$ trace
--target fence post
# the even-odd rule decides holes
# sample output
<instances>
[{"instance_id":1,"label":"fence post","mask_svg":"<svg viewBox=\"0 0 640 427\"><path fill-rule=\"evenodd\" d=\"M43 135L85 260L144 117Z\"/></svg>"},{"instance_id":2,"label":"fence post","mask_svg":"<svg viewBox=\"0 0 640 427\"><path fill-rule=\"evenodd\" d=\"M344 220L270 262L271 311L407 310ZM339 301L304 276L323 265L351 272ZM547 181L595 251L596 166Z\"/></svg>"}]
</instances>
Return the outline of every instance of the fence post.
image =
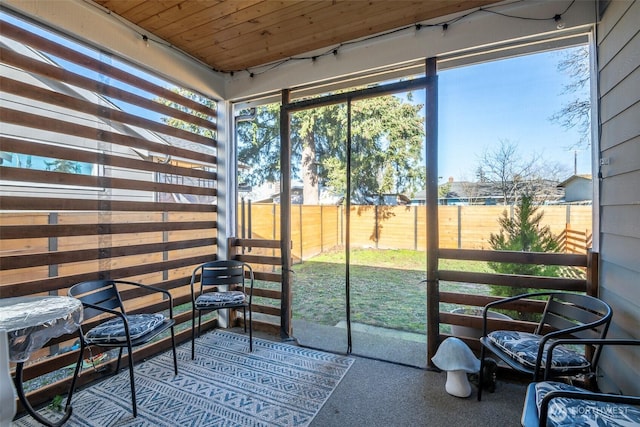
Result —
<instances>
[{"instance_id":1,"label":"fence post","mask_svg":"<svg viewBox=\"0 0 640 427\"><path fill-rule=\"evenodd\" d=\"M169 233L167 230L163 230L162 233L162 239L163 243L169 242ZM162 214L162 218L164 223L166 223L170 221L169 212L163 212ZM164 280L168 280L169 278L169 271L165 269L162 272L162 279ZM169 259L169 255L168 251L164 250L162 254L163 258L163 262L168 261Z\"/></svg>"},{"instance_id":2,"label":"fence post","mask_svg":"<svg viewBox=\"0 0 640 427\"><path fill-rule=\"evenodd\" d=\"M339 236L340 246L344 245L344 223L343 225L344 219L344 214L343 209L344 211L344 206L341 204L338 211L339 215Z\"/></svg>"},{"instance_id":3,"label":"fence post","mask_svg":"<svg viewBox=\"0 0 640 427\"><path fill-rule=\"evenodd\" d=\"M48 249L50 252L54 252L58 251L58 237L48 237ZM48 277L57 277L59 274L59 268L58 264L48 264ZM58 212L51 212L48 216L48 223L51 225L58 224ZM49 347L49 354L54 355L58 352L59 348L59 344L54 344ZM51 295L58 295L60 290L53 290L48 292Z\"/></svg>"},{"instance_id":4,"label":"fence post","mask_svg":"<svg viewBox=\"0 0 640 427\"><path fill-rule=\"evenodd\" d=\"M303 258L303 227L302 218L303 220L302 204L299 205L299 235L300 255L300 261L302 264Z\"/></svg>"},{"instance_id":5,"label":"fence post","mask_svg":"<svg viewBox=\"0 0 640 427\"><path fill-rule=\"evenodd\" d=\"M418 247L418 215L417 206L413 206L414 220L414 250L417 251Z\"/></svg>"},{"instance_id":6,"label":"fence post","mask_svg":"<svg viewBox=\"0 0 640 427\"><path fill-rule=\"evenodd\" d=\"M277 240L276 232L277 228L276 219L276 205L274 202L272 205L272 236L273 240ZM276 256L276 250L272 248L272 256ZM272 266L272 271L275 272L276 270L276 265Z\"/></svg>"},{"instance_id":7,"label":"fence post","mask_svg":"<svg viewBox=\"0 0 640 427\"><path fill-rule=\"evenodd\" d=\"M324 230L323 211L323 207L324 206L320 205L320 253L323 253Z\"/></svg>"},{"instance_id":8,"label":"fence post","mask_svg":"<svg viewBox=\"0 0 640 427\"><path fill-rule=\"evenodd\" d=\"M457 245L458 249L462 248L461 224L462 220L462 214L461 209L462 211L462 206L458 205L460 206L457 206L457 241L458 239Z\"/></svg>"},{"instance_id":9,"label":"fence post","mask_svg":"<svg viewBox=\"0 0 640 427\"><path fill-rule=\"evenodd\" d=\"M599 289L599 255L597 252L593 252L590 247L587 251L587 263L586 286L586 293L591 296L598 297Z\"/></svg>"},{"instance_id":10,"label":"fence post","mask_svg":"<svg viewBox=\"0 0 640 427\"><path fill-rule=\"evenodd\" d=\"M374 233L375 245L376 249L378 249L379 239L379 232L378 228L379 226L378 209L378 205L374 205Z\"/></svg>"}]
</instances>

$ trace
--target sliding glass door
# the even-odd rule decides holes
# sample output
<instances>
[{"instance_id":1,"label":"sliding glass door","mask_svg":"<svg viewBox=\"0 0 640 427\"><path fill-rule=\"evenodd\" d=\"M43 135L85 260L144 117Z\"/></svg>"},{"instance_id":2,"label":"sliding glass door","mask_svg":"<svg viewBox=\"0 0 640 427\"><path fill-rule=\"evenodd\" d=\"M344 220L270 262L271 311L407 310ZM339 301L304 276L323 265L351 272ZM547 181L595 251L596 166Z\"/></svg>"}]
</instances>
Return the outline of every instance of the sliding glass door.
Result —
<instances>
[{"instance_id":1,"label":"sliding glass door","mask_svg":"<svg viewBox=\"0 0 640 427\"><path fill-rule=\"evenodd\" d=\"M299 188L300 197L292 198L292 233L294 258L293 313L294 335L301 344L326 350L346 352L418 366L426 366L426 295L423 281L425 268L424 207L410 205L411 196L424 188L424 114L421 103L408 91L397 94L349 99L345 102L297 111L291 115L292 169L292 195Z\"/></svg>"}]
</instances>

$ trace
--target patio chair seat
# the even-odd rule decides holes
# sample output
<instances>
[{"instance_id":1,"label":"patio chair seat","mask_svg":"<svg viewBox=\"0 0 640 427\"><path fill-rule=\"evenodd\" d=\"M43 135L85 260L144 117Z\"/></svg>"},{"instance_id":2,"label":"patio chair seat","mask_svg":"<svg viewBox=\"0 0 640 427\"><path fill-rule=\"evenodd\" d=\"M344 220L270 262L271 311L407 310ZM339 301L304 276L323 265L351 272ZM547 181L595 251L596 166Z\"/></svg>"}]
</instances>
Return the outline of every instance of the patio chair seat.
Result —
<instances>
[{"instance_id":1,"label":"patio chair seat","mask_svg":"<svg viewBox=\"0 0 640 427\"><path fill-rule=\"evenodd\" d=\"M115 343L120 344L127 341L127 336L122 318L114 318L89 330L85 335L86 340L93 344L104 344ZM151 314L144 314L126 315L129 331L129 335L132 341L134 341L148 334L153 333L159 328L163 328L165 321L165 316L160 313L155 313Z\"/></svg>"},{"instance_id":2,"label":"patio chair seat","mask_svg":"<svg viewBox=\"0 0 640 427\"><path fill-rule=\"evenodd\" d=\"M625 426L640 425L640 408L631 404L618 402L595 400L607 396L600 393L594 393L568 384L552 381L545 381L537 383L531 383L528 388L521 423L527 427L540 425L541 409L543 405L547 404L546 421L546 426ZM544 397L553 392L548 402L543 402ZM617 395L609 395L608 397L615 400Z\"/></svg>"},{"instance_id":3,"label":"patio chair seat","mask_svg":"<svg viewBox=\"0 0 640 427\"><path fill-rule=\"evenodd\" d=\"M621 394L610 394L587 390L568 384L545 379L544 381L530 383L527 390L521 417L521 426L526 427L569 426L640 426L640 397ZM573 345L597 345L601 348L606 345L627 346L640 347L640 340L626 339L574 339L559 338L554 345L568 344Z\"/></svg>"},{"instance_id":4,"label":"patio chair seat","mask_svg":"<svg viewBox=\"0 0 640 427\"><path fill-rule=\"evenodd\" d=\"M86 348L93 346L112 348L119 348L118 356L114 374L119 371L124 348L128 349L128 362L133 416L137 417L137 404L134 373L134 357L133 348L147 344L165 331L170 330L175 375L178 375L177 357L174 326L175 322L173 315L173 297L169 291L159 288L130 281L105 279L88 281L72 285L68 291L68 295L81 300L84 308L84 322L79 329L80 347L78 358L71 386L71 391L75 390L76 382L80 375ZM128 314L121 296L119 288L137 288L140 292L150 294L162 294L168 309L168 317L159 312L153 313ZM72 391L67 398L67 406L70 406ZM98 325L94 326L93 318L100 318ZM107 319L103 318L104 314L112 315Z\"/></svg>"},{"instance_id":5,"label":"patio chair seat","mask_svg":"<svg viewBox=\"0 0 640 427\"><path fill-rule=\"evenodd\" d=\"M481 401L485 355L489 351L514 370L523 374L531 375L535 383L542 377L547 380L557 376L570 376L595 373L601 352L601 345L597 343L584 344L585 339L605 339L612 316L611 307L605 302L593 296L567 292L534 292L494 301L487 304L483 311L483 332L480 340L481 345L479 382L477 399ZM488 314L497 308L511 309L515 305L534 302L537 300L546 300L539 322L532 333L501 329L496 331L489 331ZM562 347L566 338L579 338L583 340L578 346L583 349L585 356L567 346Z\"/></svg>"},{"instance_id":6,"label":"patio chair seat","mask_svg":"<svg viewBox=\"0 0 640 427\"><path fill-rule=\"evenodd\" d=\"M242 308L244 320L244 330L247 331L247 309L249 313L249 352L253 351L252 326L252 300L254 285L254 274L250 265L239 260L217 260L200 264L194 269L191 279L192 315L192 335L191 358L195 359L196 317L197 319L197 335L200 337L202 316L202 312L224 309L233 309Z\"/></svg>"},{"instance_id":7,"label":"patio chair seat","mask_svg":"<svg viewBox=\"0 0 640 427\"><path fill-rule=\"evenodd\" d=\"M219 292L210 292L200 295L196 300L195 305L197 310L217 308L221 307L242 306L247 302L247 297L242 291L223 291Z\"/></svg>"},{"instance_id":8,"label":"patio chair seat","mask_svg":"<svg viewBox=\"0 0 640 427\"><path fill-rule=\"evenodd\" d=\"M543 337L532 333L513 331L499 330L488 334L487 338L498 347L507 355L516 360L520 363L532 369L536 368L536 360L540 343ZM561 372L564 370L588 369L591 363L581 354L566 347L559 345L554 350L551 365L554 370ZM546 363L548 347L556 340L548 340L545 344L542 357L542 364Z\"/></svg>"}]
</instances>

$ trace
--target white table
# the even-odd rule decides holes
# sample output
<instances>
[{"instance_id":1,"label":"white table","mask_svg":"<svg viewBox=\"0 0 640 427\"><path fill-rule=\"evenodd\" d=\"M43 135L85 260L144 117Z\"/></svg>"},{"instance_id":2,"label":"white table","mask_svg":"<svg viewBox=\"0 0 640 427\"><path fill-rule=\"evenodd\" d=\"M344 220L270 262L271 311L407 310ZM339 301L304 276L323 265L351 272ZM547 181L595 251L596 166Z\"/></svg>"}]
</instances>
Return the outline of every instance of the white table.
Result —
<instances>
[{"instance_id":1,"label":"white table","mask_svg":"<svg viewBox=\"0 0 640 427\"><path fill-rule=\"evenodd\" d=\"M71 405L66 406L64 415L60 420L53 422L45 419L33 409L26 398L23 387L23 363L29 359L31 353L43 347L50 339L75 332L83 320L83 307L81 302L74 298L59 296L26 296L24 297L4 298L0 299L0 328L7 331L9 350L9 360L16 363L16 371L14 381L19 399L27 412L42 424L54 427L62 425L71 415ZM70 396L74 390L70 390Z\"/></svg>"}]
</instances>

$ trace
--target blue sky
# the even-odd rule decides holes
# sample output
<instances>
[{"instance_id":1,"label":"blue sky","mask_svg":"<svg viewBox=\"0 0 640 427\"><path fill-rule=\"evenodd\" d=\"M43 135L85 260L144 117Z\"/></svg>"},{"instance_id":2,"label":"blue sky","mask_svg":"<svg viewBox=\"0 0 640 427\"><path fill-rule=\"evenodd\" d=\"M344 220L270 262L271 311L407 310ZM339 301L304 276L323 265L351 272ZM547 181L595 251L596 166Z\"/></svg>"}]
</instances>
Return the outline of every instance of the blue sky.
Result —
<instances>
[{"instance_id":1,"label":"blue sky","mask_svg":"<svg viewBox=\"0 0 640 427\"><path fill-rule=\"evenodd\" d=\"M479 164L478 158L486 147L490 149L502 140L507 140L518 144L521 155L526 158L536 151L550 162L558 162L566 166L570 174L574 171L574 151L571 145L578 140L576 129L568 130L550 120L551 116L576 95L563 95L563 88L569 81L569 76L557 70L557 64L564 56L563 51L552 51L439 72L439 175L445 180L452 175L457 180L475 180L474 172ZM578 173L591 173L589 150L577 151Z\"/></svg>"}]
</instances>

